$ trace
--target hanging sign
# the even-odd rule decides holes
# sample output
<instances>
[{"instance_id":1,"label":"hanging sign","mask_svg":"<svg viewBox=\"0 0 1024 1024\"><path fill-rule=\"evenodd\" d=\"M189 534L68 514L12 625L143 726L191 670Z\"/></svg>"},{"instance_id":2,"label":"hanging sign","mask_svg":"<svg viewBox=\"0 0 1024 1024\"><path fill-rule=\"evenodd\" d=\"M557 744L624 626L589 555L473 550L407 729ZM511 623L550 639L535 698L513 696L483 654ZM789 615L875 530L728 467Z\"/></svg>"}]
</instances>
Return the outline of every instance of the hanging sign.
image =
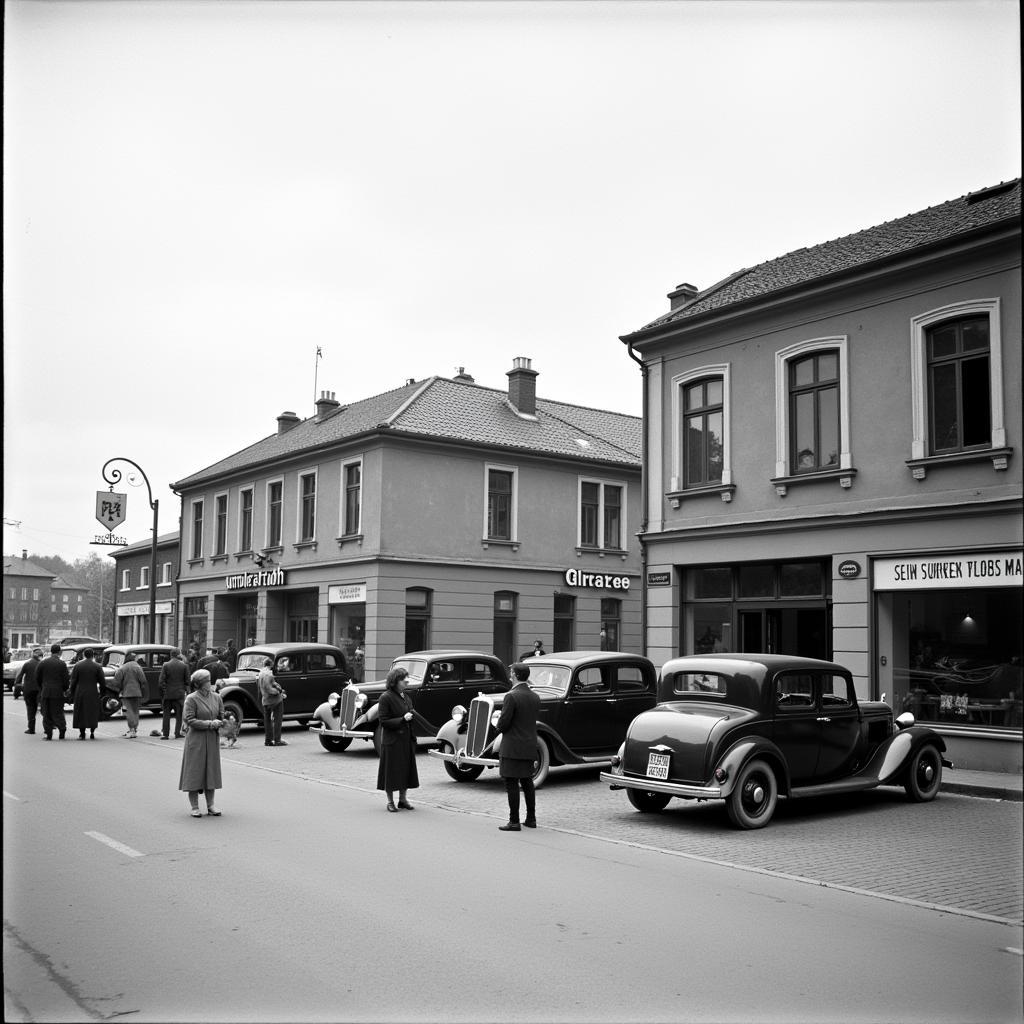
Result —
<instances>
[{"instance_id":1,"label":"hanging sign","mask_svg":"<svg viewBox=\"0 0 1024 1024\"><path fill-rule=\"evenodd\" d=\"M104 527L111 532L126 519L126 494L109 491L96 491L96 519Z\"/></svg>"}]
</instances>

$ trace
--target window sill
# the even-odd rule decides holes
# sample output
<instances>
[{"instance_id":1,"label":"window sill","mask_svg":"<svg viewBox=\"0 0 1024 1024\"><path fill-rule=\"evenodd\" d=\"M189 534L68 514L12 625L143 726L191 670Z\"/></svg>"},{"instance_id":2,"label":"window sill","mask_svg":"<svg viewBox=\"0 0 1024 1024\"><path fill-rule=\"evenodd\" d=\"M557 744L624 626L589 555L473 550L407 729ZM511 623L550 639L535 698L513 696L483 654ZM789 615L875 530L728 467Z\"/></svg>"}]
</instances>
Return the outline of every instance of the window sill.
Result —
<instances>
[{"instance_id":1,"label":"window sill","mask_svg":"<svg viewBox=\"0 0 1024 1024\"><path fill-rule=\"evenodd\" d=\"M481 542L482 546L485 550L492 546L511 548L512 552L518 552L521 543L517 540L512 540L488 538L482 538Z\"/></svg>"},{"instance_id":2,"label":"window sill","mask_svg":"<svg viewBox=\"0 0 1024 1024\"><path fill-rule=\"evenodd\" d=\"M253 557L254 553L250 548L245 550L232 553L237 562L247 558L250 559Z\"/></svg>"},{"instance_id":3,"label":"window sill","mask_svg":"<svg viewBox=\"0 0 1024 1024\"><path fill-rule=\"evenodd\" d=\"M595 547L583 546L576 546L576 551L577 557L581 557L585 554L596 555L601 558L608 557L619 557L621 561L625 561L628 556L628 551L621 549L604 549Z\"/></svg>"},{"instance_id":4,"label":"window sill","mask_svg":"<svg viewBox=\"0 0 1024 1024\"><path fill-rule=\"evenodd\" d=\"M187 560L187 563L190 568L200 567L205 564L205 559L201 556L199 557L191 558Z\"/></svg>"},{"instance_id":5,"label":"window sill","mask_svg":"<svg viewBox=\"0 0 1024 1024\"><path fill-rule=\"evenodd\" d=\"M318 543L316 540L304 540L293 544L294 551L299 552L305 550L309 550L316 551Z\"/></svg>"},{"instance_id":6,"label":"window sill","mask_svg":"<svg viewBox=\"0 0 1024 1024\"><path fill-rule=\"evenodd\" d=\"M222 562L226 564L228 561L228 557L227 553L219 553L210 557L211 565L215 565Z\"/></svg>"},{"instance_id":7,"label":"window sill","mask_svg":"<svg viewBox=\"0 0 1024 1024\"><path fill-rule=\"evenodd\" d=\"M736 485L730 484L724 485L712 485L690 488L680 491L671 491L666 493L666 497L669 501L673 509L678 509L684 500L719 495L722 501L726 503L731 502L736 489Z\"/></svg>"},{"instance_id":8,"label":"window sill","mask_svg":"<svg viewBox=\"0 0 1024 1024\"><path fill-rule=\"evenodd\" d=\"M361 548L365 536L361 533L355 533L339 536L335 539L340 549L346 544L350 544L354 543Z\"/></svg>"},{"instance_id":9,"label":"window sill","mask_svg":"<svg viewBox=\"0 0 1024 1024\"><path fill-rule=\"evenodd\" d=\"M1006 471L1013 452L1012 446L997 449L993 448L906 460L906 464L911 470L914 480L924 480L928 470L954 465L961 465L991 460L994 471Z\"/></svg>"},{"instance_id":10,"label":"window sill","mask_svg":"<svg viewBox=\"0 0 1024 1024\"><path fill-rule=\"evenodd\" d=\"M778 497L785 497L790 486L798 486L804 484L837 481L844 490L852 487L854 477L857 475L857 470L852 468L831 470L774 478L770 481L775 488Z\"/></svg>"}]
</instances>

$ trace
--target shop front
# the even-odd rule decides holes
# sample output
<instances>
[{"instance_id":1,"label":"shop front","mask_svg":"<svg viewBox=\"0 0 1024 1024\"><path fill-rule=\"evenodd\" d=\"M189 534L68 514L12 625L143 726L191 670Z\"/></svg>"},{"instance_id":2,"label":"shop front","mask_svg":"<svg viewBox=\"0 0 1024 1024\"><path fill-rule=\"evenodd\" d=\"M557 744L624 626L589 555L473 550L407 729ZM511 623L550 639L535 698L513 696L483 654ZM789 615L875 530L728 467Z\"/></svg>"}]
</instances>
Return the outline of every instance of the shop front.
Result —
<instances>
[{"instance_id":1,"label":"shop front","mask_svg":"<svg viewBox=\"0 0 1024 1024\"><path fill-rule=\"evenodd\" d=\"M365 665L366 603L367 587L365 582L332 584L328 585L329 627L330 641L344 652L349 671L356 682L364 681Z\"/></svg>"},{"instance_id":2,"label":"shop front","mask_svg":"<svg viewBox=\"0 0 1024 1024\"><path fill-rule=\"evenodd\" d=\"M118 605L116 609L117 618L115 639L118 644L149 643L149 620L150 606L148 602L143 604L125 605ZM175 633L174 611L175 601L159 601L154 606L155 620L154 643L172 644Z\"/></svg>"}]
</instances>

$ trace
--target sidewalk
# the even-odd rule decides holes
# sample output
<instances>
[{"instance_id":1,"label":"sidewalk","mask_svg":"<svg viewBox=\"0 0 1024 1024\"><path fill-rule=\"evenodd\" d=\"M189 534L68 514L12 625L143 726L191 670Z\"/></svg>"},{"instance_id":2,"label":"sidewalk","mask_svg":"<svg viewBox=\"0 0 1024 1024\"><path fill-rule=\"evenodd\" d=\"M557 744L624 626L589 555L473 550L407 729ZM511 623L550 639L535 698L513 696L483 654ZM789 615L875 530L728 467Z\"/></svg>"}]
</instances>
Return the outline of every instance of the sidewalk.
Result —
<instances>
[{"instance_id":1,"label":"sidewalk","mask_svg":"<svg viewBox=\"0 0 1024 1024\"><path fill-rule=\"evenodd\" d=\"M1024 787L1024 781L1020 775L1004 773L953 769L944 769L940 791L951 793L985 797L1020 802L1024 801L1022 794Z\"/></svg>"}]
</instances>

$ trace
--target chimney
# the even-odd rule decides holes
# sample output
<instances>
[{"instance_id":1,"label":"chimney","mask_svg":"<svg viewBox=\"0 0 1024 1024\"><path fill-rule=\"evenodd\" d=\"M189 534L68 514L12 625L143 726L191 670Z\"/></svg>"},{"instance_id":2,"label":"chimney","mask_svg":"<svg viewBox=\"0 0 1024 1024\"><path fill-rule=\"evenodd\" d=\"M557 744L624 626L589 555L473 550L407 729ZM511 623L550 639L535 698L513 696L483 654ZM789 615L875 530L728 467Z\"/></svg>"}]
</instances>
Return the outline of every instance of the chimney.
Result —
<instances>
[{"instance_id":1,"label":"chimney","mask_svg":"<svg viewBox=\"0 0 1024 1024\"><path fill-rule=\"evenodd\" d=\"M320 422L341 405L335 398L335 392L331 391L321 391L320 397L316 402L316 420Z\"/></svg>"},{"instance_id":2,"label":"chimney","mask_svg":"<svg viewBox=\"0 0 1024 1024\"><path fill-rule=\"evenodd\" d=\"M698 295L698 289L694 285L687 283L683 283L678 285L674 291L667 294L670 301L670 311L674 311L692 301Z\"/></svg>"},{"instance_id":3,"label":"chimney","mask_svg":"<svg viewBox=\"0 0 1024 1024\"><path fill-rule=\"evenodd\" d=\"M526 357L514 357L513 370L506 372L509 379L509 399L514 408L521 414L534 416L536 412L536 380L538 372L531 369L531 359Z\"/></svg>"},{"instance_id":4,"label":"chimney","mask_svg":"<svg viewBox=\"0 0 1024 1024\"><path fill-rule=\"evenodd\" d=\"M299 423L300 419L296 413L292 411L285 411L277 418L278 430L278 436L285 434Z\"/></svg>"},{"instance_id":5,"label":"chimney","mask_svg":"<svg viewBox=\"0 0 1024 1024\"><path fill-rule=\"evenodd\" d=\"M475 383L474 377L466 372L464 367L459 366L457 375L452 379L457 382L472 384Z\"/></svg>"},{"instance_id":6,"label":"chimney","mask_svg":"<svg viewBox=\"0 0 1024 1024\"><path fill-rule=\"evenodd\" d=\"M22 554L22 559L27 562L27 549L23 549Z\"/></svg>"}]
</instances>

